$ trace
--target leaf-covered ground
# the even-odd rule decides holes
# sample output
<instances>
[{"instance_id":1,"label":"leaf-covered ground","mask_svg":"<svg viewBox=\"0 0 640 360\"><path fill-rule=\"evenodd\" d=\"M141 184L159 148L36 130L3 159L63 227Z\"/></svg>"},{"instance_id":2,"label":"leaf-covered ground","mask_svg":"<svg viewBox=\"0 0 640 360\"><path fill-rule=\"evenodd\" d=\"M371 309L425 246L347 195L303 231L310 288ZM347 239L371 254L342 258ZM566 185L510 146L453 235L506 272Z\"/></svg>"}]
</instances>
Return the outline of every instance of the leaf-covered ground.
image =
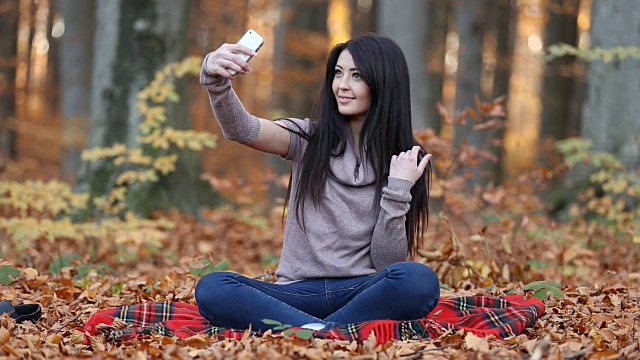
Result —
<instances>
[{"instance_id":1,"label":"leaf-covered ground","mask_svg":"<svg viewBox=\"0 0 640 360\"><path fill-rule=\"evenodd\" d=\"M489 186L471 193L465 191L464 178L449 171L439 171L451 176L433 179L429 228L424 245L414 260L430 265L439 274L443 296L524 294L545 297L546 313L537 323L515 338L500 340L460 332L429 340L396 342L379 345L371 338L361 344L323 340L306 341L269 333L240 340L221 340L198 335L186 340L152 335L132 342L114 343L94 336L88 346L82 343L84 336L79 330L96 310L115 306L165 300L194 303L193 290L202 272L227 269L272 282L282 242L281 211L269 204L265 193L283 181L268 174L248 180L203 176L231 205L204 211L198 220L176 213L157 213L154 218L164 218L176 225L169 230L121 231L74 240L48 234L27 242L17 239L30 231L11 235L0 229L0 299L18 302L37 302L43 306L43 318L37 323L16 324L6 315L0 317L0 358L209 358L311 359L464 358L557 358L580 359L640 358L640 240L635 223L627 221L625 208L593 193L578 194L567 207L551 209L541 198L556 174L542 169L498 187ZM440 157L439 164L474 163L473 153L462 151L455 162L448 145L426 131L419 138ZM0 220L23 216L49 220L46 213L33 211L28 203L23 212L9 202L0 204ZM25 180L6 169L0 179Z\"/></svg>"},{"instance_id":2,"label":"leaf-covered ground","mask_svg":"<svg viewBox=\"0 0 640 360\"><path fill-rule=\"evenodd\" d=\"M563 299L550 294L546 298L547 311L542 319L520 336L504 340L482 339L463 333L451 333L439 339L390 343L376 346L373 338L361 344L323 340L306 341L269 333L259 338L248 336L241 340L221 340L200 336L184 340L159 336L151 336L135 341L116 343L107 342L101 337L92 338L91 345L83 345L77 329L98 309L147 301L170 300L194 303L193 290L199 268L217 264L222 269L228 261L229 269L269 280L280 246L279 214L261 218L242 208L223 208L205 213L204 220L199 222L176 214L167 214L177 225L167 238L157 243L139 242L133 239L116 247L98 242L41 242L21 253L11 252L6 243L2 247L8 258L1 265L17 267L21 272L8 286L2 286L0 297L15 302L37 302L43 305L43 319L35 324L16 324L5 316L0 319L0 356L43 359L80 357L129 358L262 358L266 359L297 358L303 359L470 358L600 358L639 357L640 309L638 283L640 276L636 245L619 241L614 236L602 238L603 243L590 245L570 236L580 233L579 224L567 225L554 224L543 217L533 218L521 217L519 222L495 218L489 222L453 221L443 216L432 218L427 244L417 259L433 266L450 289L443 289L443 296L478 294L533 293L523 290L523 285L540 280L559 283L564 295ZM63 254L87 254L94 253L91 264L88 255L71 258L58 269L49 268Z\"/></svg>"}]
</instances>

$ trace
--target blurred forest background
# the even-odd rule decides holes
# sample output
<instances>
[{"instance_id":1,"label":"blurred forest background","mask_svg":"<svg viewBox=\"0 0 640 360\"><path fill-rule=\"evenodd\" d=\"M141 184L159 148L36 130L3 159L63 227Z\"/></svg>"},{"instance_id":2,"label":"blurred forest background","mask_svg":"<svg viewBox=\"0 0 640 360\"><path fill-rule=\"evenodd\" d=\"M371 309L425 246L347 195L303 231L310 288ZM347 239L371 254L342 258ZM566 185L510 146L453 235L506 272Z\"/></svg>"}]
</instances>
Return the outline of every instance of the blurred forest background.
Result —
<instances>
[{"instance_id":1,"label":"blurred forest background","mask_svg":"<svg viewBox=\"0 0 640 360\"><path fill-rule=\"evenodd\" d=\"M202 274L228 269L273 282L282 244L282 202L289 173L287 162L223 139L197 75L204 55L223 44L236 42L249 27L265 37L265 45L251 62L252 72L235 80L233 85L249 112L265 118L307 117L323 74L327 54L336 43L369 31L392 37L403 49L410 67L415 136L434 157L429 230L415 260L430 265L440 278L443 295L521 293L546 299L547 314L519 338L481 348L459 342L455 351L479 351L491 358L522 355L546 348L552 358L638 354L640 260L640 0L17 0L0 0L0 285L0 299L41 302L45 321L15 330L36 335L14 336L0 350L24 358L39 351L43 358L65 358L83 349L72 341L58 344L60 335L68 336L97 308L147 301L181 301L193 303L193 287ZM107 349L126 358L140 355L135 345ZM261 340L229 350L212 338L227 353L256 350ZM373 351L397 351L393 348L350 349L352 355ZM104 339L91 341L94 352L104 351Z\"/></svg>"},{"instance_id":2,"label":"blurred forest background","mask_svg":"<svg viewBox=\"0 0 640 360\"><path fill-rule=\"evenodd\" d=\"M27 175L76 181L80 167L80 152L85 148L132 141L140 117L131 106L132 99L162 66L190 55L202 56L225 42L234 42L250 27L264 35L266 44L252 64L254 73L236 82L237 91L250 111L261 117L302 116L308 115L329 49L336 43L363 32L374 31L394 38L404 50L411 69L415 129L431 128L444 137L456 136L441 120L436 103L441 102L451 113L475 106L474 96L486 101L505 95L508 118L507 129L490 134L491 139L505 142L494 176L517 175L552 160L550 140L582 135L593 140L598 148L622 156L629 165L638 165L638 59L587 62L572 55L548 61L543 57L552 44L565 43L580 49L639 45L640 2L629 0L284 0L239 0L232 3L214 0L148 1L137 2L86 0L1 0L0 5L0 125L3 161L19 159L33 161ZM225 176L251 177L250 173L275 163L222 141L217 149L203 152L202 170ZM169 120L182 127L217 132L204 91L192 77L182 86L180 95L188 111L176 110L179 115ZM489 144L488 139L469 139L473 142Z\"/></svg>"},{"instance_id":3,"label":"blurred forest background","mask_svg":"<svg viewBox=\"0 0 640 360\"><path fill-rule=\"evenodd\" d=\"M252 63L253 72L233 84L249 111L264 118L308 115L332 45L364 32L376 32L394 38L403 49L410 67L414 128L460 149L456 157L433 158L440 168L451 169L456 161L476 165L476 170L459 173L474 188L500 184L539 168L551 169L560 163L554 141L580 135L592 142L592 150L609 152L636 175L639 161L640 105L640 71L637 47L640 43L640 3L634 0L239 0L232 2L213 0L114 1L110 0L1 0L0 5L0 175L5 179L60 179L94 195L107 193L114 185L112 171L103 161L81 162L81 151L90 148L102 148L122 144L134 148L145 115L136 106L138 93L166 66L189 57L199 59L225 42L235 42L250 27L265 37L265 45ZM226 141L195 147L199 152L181 151L174 172L137 191L142 199L134 208L147 215L152 209L175 207L195 215L201 205L214 205L221 197L207 194L212 187L224 186L219 179L233 179L235 185L258 183L288 173L287 163ZM175 80L174 100L166 108L166 127L220 133L207 102L207 95L194 76ZM276 198L284 190L272 185L251 196ZM566 196L552 188L547 194L555 194L556 208L566 202ZM439 171L434 182L437 197L439 180L446 175ZM562 182L555 182L555 189L564 189Z\"/></svg>"}]
</instances>

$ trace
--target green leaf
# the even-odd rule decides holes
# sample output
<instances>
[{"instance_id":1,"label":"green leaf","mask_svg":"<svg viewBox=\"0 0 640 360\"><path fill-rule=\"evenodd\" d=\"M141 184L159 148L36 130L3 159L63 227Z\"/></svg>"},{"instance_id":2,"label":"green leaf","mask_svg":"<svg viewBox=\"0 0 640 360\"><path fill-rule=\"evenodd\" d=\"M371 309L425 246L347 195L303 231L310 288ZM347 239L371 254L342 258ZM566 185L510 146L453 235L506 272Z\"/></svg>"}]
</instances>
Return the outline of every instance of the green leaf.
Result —
<instances>
[{"instance_id":1,"label":"green leaf","mask_svg":"<svg viewBox=\"0 0 640 360\"><path fill-rule=\"evenodd\" d=\"M229 260L226 259L222 261L215 265L214 271L224 271L228 269L229 264Z\"/></svg>"},{"instance_id":2,"label":"green leaf","mask_svg":"<svg viewBox=\"0 0 640 360\"><path fill-rule=\"evenodd\" d=\"M10 285L13 281L14 280L7 275L8 274L0 273L0 283L1 283L5 285Z\"/></svg>"},{"instance_id":3,"label":"green leaf","mask_svg":"<svg viewBox=\"0 0 640 360\"><path fill-rule=\"evenodd\" d=\"M559 298L564 298L565 296L561 289L557 288L558 287L550 286L552 287L548 287L547 289L550 293Z\"/></svg>"},{"instance_id":4,"label":"green leaf","mask_svg":"<svg viewBox=\"0 0 640 360\"><path fill-rule=\"evenodd\" d=\"M0 266L0 283L7 285L11 284L14 280L12 278L16 278L20 276L21 272L20 270L12 266L6 265L2 266Z\"/></svg>"},{"instance_id":5,"label":"green leaf","mask_svg":"<svg viewBox=\"0 0 640 360\"><path fill-rule=\"evenodd\" d=\"M516 294L516 290L515 289L511 289L506 291L505 290L505 295L511 295Z\"/></svg>"},{"instance_id":6,"label":"green leaf","mask_svg":"<svg viewBox=\"0 0 640 360\"><path fill-rule=\"evenodd\" d=\"M214 265L211 261L207 260L202 260L201 263L206 266L201 268L191 267L190 269L191 273L197 276L203 276L213 272L223 271L227 270L229 264L229 260L224 260Z\"/></svg>"},{"instance_id":7,"label":"green leaf","mask_svg":"<svg viewBox=\"0 0 640 360\"><path fill-rule=\"evenodd\" d=\"M311 330L307 329L303 329L295 331L296 338L297 337L301 339L308 340L312 338L313 337L313 333Z\"/></svg>"},{"instance_id":8,"label":"green leaf","mask_svg":"<svg viewBox=\"0 0 640 360\"><path fill-rule=\"evenodd\" d=\"M112 296L116 296L121 294L123 290L124 287L124 283L120 282L122 283L118 283L113 285L112 284L111 291Z\"/></svg>"},{"instance_id":9,"label":"green leaf","mask_svg":"<svg viewBox=\"0 0 640 360\"><path fill-rule=\"evenodd\" d=\"M540 289L536 291L533 296L539 299L544 301L546 298L548 294L547 290L545 289Z\"/></svg>"},{"instance_id":10,"label":"green leaf","mask_svg":"<svg viewBox=\"0 0 640 360\"><path fill-rule=\"evenodd\" d=\"M65 254L58 258L52 261L49 267L49 273L60 274L62 270L62 268L67 267L72 265L72 261L75 259L81 260L80 254L73 253L71 254Z\"/></svg>"},{"instance_id":11,"label":"green leaf","mask_svg":"<svg viewBox=\"0 0 640 360\"><path fill-rule=\"evenodd\" d=\"M448 290L452 290L452 289L449 285L444 283L440 283L439 286L442 289Z\"/></svg>"},{"instance_id":12,"label":"green leaf","mask_svg":"<svg viewBox=\"0 0 640 360\"><path fill-rule=\"evenodd\" d=\"M292 327L292 325L290 324L281 324L271 329L276 331L288 329Z\"/></svg>"},{"instance_id":13,"label":"green leaf","mask_svg":"<svg viewBox=\"0 0 640 360\"><path fill-rule=\"evenodd\" d=\"M284 336L288 336L295 335L297 338L307 340L313 338L313 331L308 329L288 329L283 332Z\"/></svg>"},{"instance_id":14,"label":"green leaf","mask_svg":"<svg viewBox=\"0 0 640 360\"><path fill-rule=\"evenodd\" d=\"M537 282L532 282L528 284L523 287L523 290L537 290L545 288L547 288L550 286L548 282L546 281L535 281Z\"/></svg>"},{"instance_id":15,"label":"green leaf","mask_svg":"<svg viewBox=\"0 0 640 360\"><path fill-rule=\"evenodd\" d=\"M284 325L280 322L276 320L268 319L263 319L261 320L264 324L271 325L276 325L281 326Z\"/></svg>"},{"instance_id":16,"label":"green leaf","mask_svg":"<svg viewBox=\"0 0 640 360\"><path fill-rule=\"evenodd\" d=\"M212 272L213 272L213 268L211 265L207 265L206 267L200 268L191 267L190 270L193 275L200 277Z\"/></svg>"},{"instance_id":17,"label":"green leaf","mask_svg":"<svg viewBox=\"0 0 640 360\"><path fill-rule=\"evenodd\" d=\"M167 99L172 102L179 102L180 98L178 94L174 92L171 92L167 94Z\"/></svg>"}]
</instances>

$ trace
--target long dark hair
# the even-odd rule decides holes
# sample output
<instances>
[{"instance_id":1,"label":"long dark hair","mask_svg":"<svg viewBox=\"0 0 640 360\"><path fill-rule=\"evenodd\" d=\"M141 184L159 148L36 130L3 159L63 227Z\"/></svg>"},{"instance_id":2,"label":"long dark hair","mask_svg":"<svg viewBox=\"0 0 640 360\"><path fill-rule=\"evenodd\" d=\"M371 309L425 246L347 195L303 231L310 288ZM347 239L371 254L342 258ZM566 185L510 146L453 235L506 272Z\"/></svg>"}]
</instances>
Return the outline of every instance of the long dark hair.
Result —
<instances>
[{"instance_id":1,"label":"long dark hair","mask_svg":"<svg viewBox=\"0 0 640 360\"><path fill-rule=\"evenodd\" d=\"M317 124L317 131L311 136L296 130L291 130L308 139L308 145L302 158L301 167L294 210L299 220L304 201L309 197L314 205L318 204L330 173L331 158L343 155L347 144L347 136L351 136L346 118L340 114L332 88L336 65L339 55L345 50L349 51L362 78L371 90L371 105L360 132L359 152L362 162L366 161L371 164L376 178L376 192L374 205L379 204L383 187L389 174L391 157L418 145L412 134L410 91L408 67L404 56L398 45L392 39L372 34L366 34L334 46L328 58L325 76L318 98L315 102L312 117ZM428 202L431 174L431 163L411 190L412 199L405 224L409 253L414 254L421 245L428 222ZM427 153L421 148L418 161ZM288 193L292 191L290 182Z\"/></svg>"}]
</instances>

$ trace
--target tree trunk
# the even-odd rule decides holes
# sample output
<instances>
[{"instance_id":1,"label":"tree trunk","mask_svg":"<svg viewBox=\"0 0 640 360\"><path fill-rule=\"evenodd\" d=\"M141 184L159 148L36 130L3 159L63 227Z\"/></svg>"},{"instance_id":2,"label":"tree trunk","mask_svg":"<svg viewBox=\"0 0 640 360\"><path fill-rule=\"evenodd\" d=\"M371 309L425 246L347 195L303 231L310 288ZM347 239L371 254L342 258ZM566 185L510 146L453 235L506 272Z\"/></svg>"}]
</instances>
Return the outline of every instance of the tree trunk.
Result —
<instances>
[{"instance_id":1,"label":"tree trunk","mask_svg":"<svg viewBox=\"0 0 640 360\"><path fill-rule=\"evenodd\" d=\"M508 92L511 75L514 47L514 43L517 19L517 7L516 0L497 0L493 7L493 17L495 21L496 53L496 65L493 86L493 92L492 97L507 96L508 102Z\"/></svg>"},{"instance_id":2,"label":"tree trunk","mask_svg":"<svg viewBox=\"0 0 640 360\"><path fill-rule=\"evenodd\" d=\"M13 128L14 117L16 113L15 92L17 45L17 36L19 13L19 0L9 0L3 2L0 12L0 154L10 158L15 157L15 132Z\"/></svg>"},{"instance_id":3,"label":"tree trunk","mask_svg":"<svg viewBox=\"0 0 640 360\"><path fill-rule=\"evenodd\" d=\"M351 32L352 36L357 36L364 33L376 31L376 13L377 1L366 2L359 0L349 0L349 4L351 11Z\"/></svg>"},{"instance_id":4,"label":"tree trunk","mask_svg":"<svg viewBox=\"0 0 640 360\"><path fill-rule=\"evenodd\" d=\"M556 58L546 64L544 79L542 101L543 105L540 134L543 144L555 140L566 138L568 129L568 121L571 117L572 102L571 101L574 90L574 69L576 61L575 57L566 57ZM544 42L547 47L561 42L576 46L578 38L577 29L578 29L577 20L580 0L563 0L561 10L550 9L548 13L549 19L545 28L545 38Z\"/></svg>"},{"instance_id":5,"label":"tree trunk","mask_svg":"<svg viewBox=\"0 0 640 360\"><path fill-rule=\"evenodd\" d=\"M328 1L312 0L281 0L281 19L276 31L276 44L274 54L274 63L276 70L276 86L275 107L283 116L308 117L324 74L326 59L330 47L328 43L327 28Z\"/></svg>"},{"instance_id":6,"label":"tree trunk","mask_svg":"<svg viewBox=\"0 0 640 360\"><path fill-rule=\"evenodd\" d=\"M454 14L455 28L459 37L458 66L456 80L455 109L460 112L468 107L476 108L475 97L483 98L481 83L483 68L483 51L484 37L489 25L489 3L484 0L459 0L455 2ZM472 127L475 122L469 118L466 125L455 127L455 146L460 146L465 142L471 146L482 148L490 147L490 138L491 134L487 131L473 131ZM487 182L489 178L481 172L488 172L491 176L495 177L491 170L487 171L485 164L473 168L469 177L471 185L483 184Z\"/></svg>"},{"instance_id":7,"label":"tree trunk","mask_svg":"<svg viewBox=\"0 0 640 360\"><path fill-rule=\"evenodd\" d=\"M397 1L391 0L379 0L377 23L379 33L389 37L396 41L405 55L409 70L411 93L412 120L414 128L421 129L429 127L436 128L440 118L430 118L428 114L427 95L426 50L427 26L426 22L427 6L425 0L405 0L400 7Z\"/></svg>"},{"instance_id":8,"label":"tree trunk","mask_svg":"<svg viewBox=\"0 0 640 360\"><path fill-rule=\"evenodd\" d=\"M57 2L60 13L64 20L65 30L60 40L59 62L60 110L62 125L63 151L61 162L61 173L64 178L71 180L75 178L80 167L80 154L83 148L89 126L89 121L91 114L91 99L90 92L86 90L91 88L91 73L93 38L93 30L95 7L95 0L62 0Z\"/></svg>"},{"instance_id":9,"label":"tree trunk","mask_svg":"<svg viewBox=\"0 0 640 360\"><path fill-rule=\"evenodd\" d=\"M492 91L492 99L501 96L506 96L505 109L509 100L509 86L511 78L512 66L517 19L518 17L516 0L498 0L493 4L492 11L494 27L494 31L496 40L495 68ZM503 175L501 164L503 156L503 147L491 147L498 161L491 166L495 182L501 182ZM493 139L503 139L505 133L504 128L496 128L488 130L488 138Z\"/></svg>"},{"instance_id":10,"label":"tree trunk","mask_svg":"<svg viewBox=\"0 0 640 360\"><path fill-rule=\"evenodd\" d=\"M617 59L608 63L598 59L588 63L586 102L583 111L583 119L582 136L593 141L595 149L612 153L626 164L634 169L640 164L640 100L640 59L630 57L623 60ZM640 46L640 5L637 0L600 1L593 2L591 29L591 43L593 48L598 47L612 49L618 46Z\"/></svg>"},{"instance_id":11,"label":"tree trunk","mask_svg":"<svg viewBox=\"0 0 640 360\"><path fill-rule=\"evenodd\" d=\"M426 116L429 122L429 126L439 133L441 126L441 120L437 104L443 101L443 88L445 68L446 38L449 28L449 14L451 7L451 0L430 0L428 3L428 25L426 42L427 54L427 69L426 80L427 92L425 104L426 108Z\"/></svg>"},{"instance_id":12,"label":"tree trunk","mask_svg":"<svg viewBox=\"0 0 640 360\"><path fill-rule=\"evenodd\" d=\"M461 111L468 107L475 108L475 96L482 96L481 81L483 58L483 40L488 24L488 7L485 0L459 0L455 2L454 14L455 28L459 37L458 66L456 80L455 110ZM471 134L472 121L465 126L456 128L456 144L466 138L471 145L477 146L482 144L484 139L476 133Z\"/></svg>"},{"instance_id":13,"label":"tree trunk","mask_svg":"<svg viewBox=\"0 0 640 360\"><path fill-rule=\"evenodd\" d=\"M94 40L94 54L91 103L92 113L88 147L102 147L121 142L133 147L141 118L135 107L137 93L153 79L155 73L169 63L177 62L186 56L187 36L187 18L190 0L160 0L153 2L145 2L118 0L98 0L96 8L96 24ZM192 214L197 213L199 206L208 199L206 192L209 187L199 179L200 165L198 154L182 151L177 166L177 170L157 183L136 184L132 187L128 200L130 208L142 214L148 214L151 210L159 208L176 208ZM95 195L105 194L113 185L113 169L103 163L94 163L83 168L80 184L81 188L87 188ZM167 104L167 125L179 129L190 128L187 103L184 99L180 102ZM177 81L177 92L186 97L185 81Z\"/></svg>"}]
</instances>

